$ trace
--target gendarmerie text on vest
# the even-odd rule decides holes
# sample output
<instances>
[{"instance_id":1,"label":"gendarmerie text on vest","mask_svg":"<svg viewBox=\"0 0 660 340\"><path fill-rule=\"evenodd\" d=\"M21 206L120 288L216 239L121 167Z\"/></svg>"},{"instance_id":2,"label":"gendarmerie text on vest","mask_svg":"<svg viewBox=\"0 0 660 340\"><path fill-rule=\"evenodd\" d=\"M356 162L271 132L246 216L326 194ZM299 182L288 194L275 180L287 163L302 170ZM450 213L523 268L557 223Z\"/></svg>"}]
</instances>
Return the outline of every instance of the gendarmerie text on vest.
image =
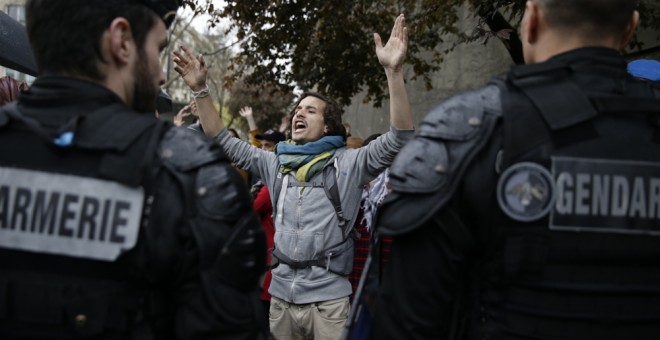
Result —
<instances>
[{"instance_id":1,"label":"gendarmerie text on vest","mask_svg":"<svg viewBox=\"0 0 660 340\"><path fill-rule=\"evenodd\" d=\"M660 235L660 175L660 164L652 162L614 159L599 159L564 157L552 157L552 171L554 179L554 204L550 220L550 229L572 231Z\"/></svg>"},{"instance_id":2,"label":"gendarmerie text on vest","mask_svg":"<svg viewBox=\"0 0 660 340\"><path fill-rule=\"evenodd\" d=\"M0 247L19 250L112 261L124 252L132 248L136 243L141 223L144 200L144 190L140 187L132 187L111 181L81 176L7 167L0 167Z\"/></svg>"},{"instance_id":3,"label":"gendarmerie text on vest","mask_svg":"<svg viewBox=\"0 0 660 340\"><path fill-rule=\"evenodd\" d=\"M126 240L120 229L127 227L127 219L126 214L131 208L131 203L123 200L101 199L94 197L69 193L55 192L23 187L11 187L7 185L0 185L0 228L25 231L71 238L84 238L113 243L122 243Z\"/></svg>"},{"instance_id":4,"label":"gendarmerie text on vest","mask_svg":"<svg viewBox=\"0 0 660 340\"><path fill-rule=\"evenodd\" d=\"M582 173L572 174L568 172L559 173L556 180L557 198L555 207L557 213L564 215L568 214L602 216L660 219L660 178L636 176L631 178L626 176L614 174L598 174Z\"/></svg>"}]
</instances>

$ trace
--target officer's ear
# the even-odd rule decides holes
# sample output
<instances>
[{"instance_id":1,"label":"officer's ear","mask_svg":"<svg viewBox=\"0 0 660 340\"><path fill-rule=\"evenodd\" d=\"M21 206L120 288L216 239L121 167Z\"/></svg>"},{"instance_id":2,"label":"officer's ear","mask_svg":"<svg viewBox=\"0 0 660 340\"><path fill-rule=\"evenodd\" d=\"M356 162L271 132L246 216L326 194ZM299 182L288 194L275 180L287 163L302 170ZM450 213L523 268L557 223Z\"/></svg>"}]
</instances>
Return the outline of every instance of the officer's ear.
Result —
<instances>
[{"instance_id":1,"label":"officer's ear","mask_svg":"<svg viewBox=\"0 0 660 340\"><path fill-rule=\"evenodd\" d=\"M521 31L521 39L524 39L523 43L526 43L530 45L534 44L538 39L538 34L539 22L541 14L539 7L534 1L526 1L526 7L525 12L522 20L520 29Z\"/></svg>"},{"instance_id":2,"label":"officer's ear","mask_svg":"<svg viewBox=\"0 0 660 340\"><path fill-rule=\"evenodd\" d=\"M639 13L636 9L632 15L630 22L628 24L624 33L623 39L619 47L620 49L624 49L628 44L632 38L633 34L639 23Z\"/></svg>"},{"instance_id":3,"label":"officer's ear","mask_svg":"<svg viewBox=\"0 0 660 340\"><path fill-rule=\"evenodd\" d=\"M107 32L109 40L109 48L110 56L115 63L122 64L129 64L131 57L131 53L133 52L135 44L133 38L130 23L125 18L119 17L113 20L110 25Z\"/></svg>"}]
</instances>

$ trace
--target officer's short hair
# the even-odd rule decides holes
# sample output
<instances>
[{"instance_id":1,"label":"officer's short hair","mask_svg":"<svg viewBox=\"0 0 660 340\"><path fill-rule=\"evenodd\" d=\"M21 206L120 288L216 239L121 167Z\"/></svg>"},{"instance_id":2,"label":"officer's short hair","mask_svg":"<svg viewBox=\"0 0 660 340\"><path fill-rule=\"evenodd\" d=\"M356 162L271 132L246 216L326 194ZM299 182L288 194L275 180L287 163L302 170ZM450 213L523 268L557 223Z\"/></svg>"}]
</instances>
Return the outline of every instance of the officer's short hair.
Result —
<instances>
[{"instance_id":1,"label":"officer's short hair","mask_svg":"<svg viewBox=\"0 0 660 340\"><path fill-rule=\"evenodd\" d=\"M130 24L132 33L138 47L141 51L148 33L158 19L158 15L147 2L134 0L28 0L26 7L26 23L28 34L40 73L49 72L58 74L81 75L99 81L104 79L105 75L99 70L98 63L105 63L101 55L100 39L103 33L115 18L120 17L127 19Z\"/></svg>"},{"instance_id":2,"label":"officer's short hair","mask_svg":"<svg viewBox=\"0 0 660 340\"><path fill-rule=\"evenodd\" d=\"M540 5L544 12L548 25L556 29L569 31L574 34L577 33L589 38L595 38L605 36L614 36L623 32L630 21L633 13L637 6L637 0L536 0Z\"/></svg>"}]
</instances>

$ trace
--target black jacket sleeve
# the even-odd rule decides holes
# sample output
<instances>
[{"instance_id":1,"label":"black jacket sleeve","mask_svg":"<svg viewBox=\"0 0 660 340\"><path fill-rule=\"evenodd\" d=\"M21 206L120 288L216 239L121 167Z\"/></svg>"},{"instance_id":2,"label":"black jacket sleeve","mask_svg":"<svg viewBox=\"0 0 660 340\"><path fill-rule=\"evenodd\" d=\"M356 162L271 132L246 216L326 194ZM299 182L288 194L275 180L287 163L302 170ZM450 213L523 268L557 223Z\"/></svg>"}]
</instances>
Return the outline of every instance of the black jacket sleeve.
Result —
<instances>
[{"instance_id":1,"label":"black jacket sleeve","mask_svg":"<svg viewBox=\"0 0 660 340\"><path fill-rule=\"evenodd\" d=\"M447 207L412 232L395 237L389 260L384 271L382 285L379 293L375 318L375 339L447 339L455 321L454 309L459 307L464 275L466 268L466 258L472 243L471 235L456 216L453 210Z\"/></svg>"}]
</instances>

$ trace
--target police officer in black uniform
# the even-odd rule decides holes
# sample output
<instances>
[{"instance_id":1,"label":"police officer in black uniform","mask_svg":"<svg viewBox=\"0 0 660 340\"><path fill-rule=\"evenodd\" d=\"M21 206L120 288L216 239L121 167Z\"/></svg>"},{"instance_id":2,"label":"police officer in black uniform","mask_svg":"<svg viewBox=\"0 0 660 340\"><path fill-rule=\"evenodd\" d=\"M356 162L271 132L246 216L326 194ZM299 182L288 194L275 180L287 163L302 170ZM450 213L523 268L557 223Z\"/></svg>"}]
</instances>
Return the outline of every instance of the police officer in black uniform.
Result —
<instances>
[{"instance_id":1,"label":"police officer in black uniform","mask_svg":"<svg viewBox=\"0 0 660 340\"><path fill-rule=\"evenodd\" d=\"M174 0L33 0L27 2L27 30L42 74L16 105L0 108L0 233L0 339L260 339L267 333L267 321L263 319L257 292L258 278L265 267L265 240L244 185L221 151L210 141L188 129L177 129L154 117L156 96L164 79L158 53L167 45L167 28L180 4Z\"/></svg>"},{"instance_id":2,"label":"police officer in black uniform","mask_svg":"<svg viewBox=\"0 0 660 340\"><path fill-rule=\"evenodd\" d=\"M504 80L496 80L480 89L452 97L428 113L415 138L402 150L391 169L392 196L379 211L377 222L380 233L394 236L392 253L384 272L376 309L375 339L657 339L660 332L660 119L660 89L655 85L639 81L626 74L626 62L616 51L626 46L638 22L635 0L528 0L520 31L527 65L513 67Z\"/></svg>"}]
</instances>

